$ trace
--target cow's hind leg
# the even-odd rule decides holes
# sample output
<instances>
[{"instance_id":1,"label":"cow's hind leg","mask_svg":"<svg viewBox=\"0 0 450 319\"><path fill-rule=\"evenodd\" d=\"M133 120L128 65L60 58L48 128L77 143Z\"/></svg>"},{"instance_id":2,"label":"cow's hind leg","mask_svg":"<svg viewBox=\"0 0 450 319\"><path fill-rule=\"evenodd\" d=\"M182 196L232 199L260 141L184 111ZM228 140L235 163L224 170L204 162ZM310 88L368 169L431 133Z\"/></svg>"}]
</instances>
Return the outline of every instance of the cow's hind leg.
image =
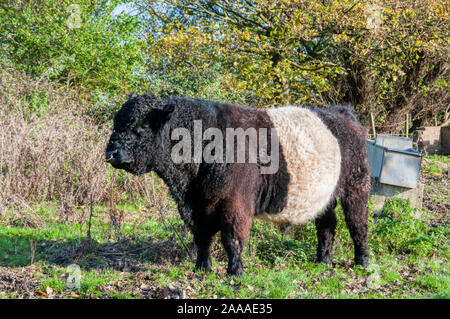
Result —
<instances>
[{"instance_id":1,"label":"cow's hind leg","mask_svg":"<svg viewBox=\"0 0 450 319\"><path fill-rule=\"evenodd\" d=\"M348 191L345 195L341 197L341 202L345 217L345 220L354 244L355 264L365 266L369 264L369 256L367 243L368 231L368 209L367 205L369 194L369 187L355 187L350 191Z\"/></svg>"},{"instance_id":2,"label":"cow's hind leg","mask_svg":"<svg viewBox=\"0 0 450 319\"><path fill-rule=\"evenodd\" d=\"M242 261L241 256L245 241L245 239L238 236L236 236L232 233L227 231L222 231L221 237L223 245L227 253L228 257L228 262L227 273L231 275L236 275L240 276L243 272L243 265Z\"/></svg>"},{"instance_id":3,"label":"cow's hind leg","mask_svg":"<svg viewBox=\"0 0 450 319\"><path fill-rule=\"evenodd\" d=\"M327 207L323 214L320 215L315 221L316 228L318 240L317 253L317 261L325 263L330 264L332 260L332 251L336 226L337 222L335 211L336 204L336 200L334 198Z\"/></svg>"}]
</instances>

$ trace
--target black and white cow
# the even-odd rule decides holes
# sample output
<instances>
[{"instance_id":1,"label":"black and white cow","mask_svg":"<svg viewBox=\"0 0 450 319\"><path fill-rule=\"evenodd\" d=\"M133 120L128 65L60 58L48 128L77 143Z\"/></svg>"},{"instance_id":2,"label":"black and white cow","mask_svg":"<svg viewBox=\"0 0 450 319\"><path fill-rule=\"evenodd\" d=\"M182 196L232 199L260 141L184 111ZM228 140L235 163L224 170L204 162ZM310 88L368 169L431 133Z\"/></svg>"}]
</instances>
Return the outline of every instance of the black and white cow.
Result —
<instances>
[{"instance_id":1,"label":"black and white cow","mask_svg":"<svg viewBox=\"0 0 450 319\"><path fill-rule=\"evenodd\" d=\"M258 109L195 99L170 97L165 99L159 99L152 95L131 96L114 118L114 129L106 150L106 161L116 167L137 175L154 171L164 180L177 204L181 217L191 230L198 250L196 268L211 270L209 251L213 236L220 231L222 242L229 258L228 274L241 274L243 270L241 255L245 240L249 235L253 217L257 217L280 223L300 224L310 220L315 220L318 238L317 257L319 262L330 263L336 223L335 209L337 197L341 201L347 225L354 243L356 264L368 265L367 235L368 229L368 214L367 203L370 190L370 181L365 141L366 131L359 123L351 108L338 106L324 108L286 107ZM181 163L174 161L172 151L179 141L173 138L174 129L180 128L195 135L195 124L199 120L202 125L202 133L211 128L217 129L226 136L227 129L255 130L259 138L263 132L268 132L267 154L277 155L277 170L269 174L261 172L261 168L269 165L258 156L256 162L227 162L224 155L223 161L206 162L193 159ZM279 144L276 149L270 145L273 136ZM202 140L202 147L208 144L208 140ZM192 149L196 147L192 138ZM247 159L250 152L246 149Z\"/></svg>"}]
</instances>

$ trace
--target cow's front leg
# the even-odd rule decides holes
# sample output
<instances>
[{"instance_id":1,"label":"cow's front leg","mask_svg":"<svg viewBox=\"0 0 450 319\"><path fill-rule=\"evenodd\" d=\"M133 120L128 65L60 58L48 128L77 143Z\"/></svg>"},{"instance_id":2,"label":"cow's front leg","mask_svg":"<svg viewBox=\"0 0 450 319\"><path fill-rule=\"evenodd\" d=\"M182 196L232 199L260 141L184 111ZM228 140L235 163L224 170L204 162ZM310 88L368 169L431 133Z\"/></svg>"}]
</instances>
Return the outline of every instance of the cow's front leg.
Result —
<instances>
[{"instance_id":1,"label":"cow's front leg","mask_svg":"<svg viewBox=\"0 0 450 319\"><path fill-rule=\"evenodd\" d=\"M242 202L236 200L226 203L223 207L221 225L221 240L228 256L228 263L227 274L241 276L243 272L243 265L241 256L245 242L249 235L252 222L251 206L250 208L248 204L252 201Z\"/></svg>"},{"instance_id":2,"label":"cow's front leg","mask_svg":"<svg viewBox=\"0 0 450 319\"><path fill-rule=\"evenodd\" d=\"M194 240L197 247L197 258L195 268L195 270L198 270L211 271L210 248L213 236L204 234L200 234L196 233L198 234L194 234Z\"/></svg>"}]
</instances>

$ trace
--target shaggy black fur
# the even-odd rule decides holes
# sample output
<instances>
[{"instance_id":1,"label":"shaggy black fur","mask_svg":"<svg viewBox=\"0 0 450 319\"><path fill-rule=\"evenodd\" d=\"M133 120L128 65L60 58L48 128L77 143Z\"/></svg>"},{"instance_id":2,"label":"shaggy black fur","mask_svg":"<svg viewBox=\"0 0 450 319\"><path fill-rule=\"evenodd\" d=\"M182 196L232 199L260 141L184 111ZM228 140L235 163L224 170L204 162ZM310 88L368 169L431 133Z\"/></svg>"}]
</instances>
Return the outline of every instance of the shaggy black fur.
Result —
<instances>
[{"instance_id":1,"label":"shaggy black fur","mask_svg":"<svg viewBox=\"0 0 450 319\"><path fill-rule=\"evenodd\" d=\"M181 217L194 234L194 240L198 249L196 268L210 270L211 266L209 251L213 236L220 230L223 245L228 255L228 274L241 274L243 270L241 255L245 240L249 235L253 216L262 213L279 213L286 204L288 185L290 179L281 147L279 169L275 174L260 174L261 162L255 163L191 163L175 164L170 157L172 148L178 141L171 140L171 133L176 128L186 128L191 134L194 130L194 120L202 120L203 131L210 127L218 128L223 132L228 128L272 128L273 124L266 112L234 105L186 98L169 98L161 100L152 95L132 96L114 118L114 129L106 150L107 161L116 167L137 175L154 170L167 184L177 204ZM323 111L317 111L319 116L335 135L340 143L343 162L339 184L335 195L340 197L346 214L346 219L355 244L356 263L367 264L367 212L366 181L368 174L364 140L364 132L346 108L331 108ZM335 203L334 198L327 210L316 222L319 239L318 252L318 261L330 262L335 223L334 207Z\"/></svg>"},{"instance_id":2,"label":"shaggy black fur","mask_svg":"<svg viewBox=\"0 0 450 319\"><path fill-rule=\"evenodd\" d=\"M335 192L335 196L340 198L341 204L344 211L346 223L353 241L355 249L355 263L361 265L367 265L369 261L368 254L367 240L368 232L368 211L367 204L370 191L370 179L366 145L366 129L360 125L351 107L336 106L325 108L311 108L321 119L337 139L340 145L341 157L341 169L339 181ZM330 204L324 215L316 221L319 245L318 246L317 255L318 261L325 262L331 262L331 253L336 222L336 217L334 211L336 204L334 200Z\"/></svg>"}]
</instances>

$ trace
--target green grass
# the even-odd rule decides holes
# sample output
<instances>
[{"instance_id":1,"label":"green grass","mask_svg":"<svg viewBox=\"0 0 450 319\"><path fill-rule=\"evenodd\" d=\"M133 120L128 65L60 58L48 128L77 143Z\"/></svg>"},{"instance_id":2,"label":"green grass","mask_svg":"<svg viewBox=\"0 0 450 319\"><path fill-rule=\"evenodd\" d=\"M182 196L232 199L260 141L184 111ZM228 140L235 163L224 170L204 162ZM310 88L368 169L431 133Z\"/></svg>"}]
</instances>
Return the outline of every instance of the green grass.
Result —
<instances>
[{"instance_id":1,"label":"green grass","mask_svg":"<svg viewBox=\"0 0 450 319\"><path fill-rule=\"evenodd\" d=\"M362 298L446 297L449 290L449 277L446 251L437 247L445 243L445 237L428 238L427 245L413 240L404 250L406 234L412 226L392 224L381 218L372 227L372 235L381 241L371 247L371 266L366 269L351 266L353 250L350 239L338 233L343 248L334 257L335 264L331 266L314 263L314 248L310 243L282 235L274 226L255 221L249 246L244 253L246 272L241 278L231 277L224 274L226 263L218 241L214 249L213 272L196 274L192 273L194 262L187 257L162 261L165 257L157 254L170 254L170 250L147 252L130 256L129 266L139 265L140 270L122 269L116 264L111 264L111 257L104 250L85 253L73 259L60 263L54 261L56 256L66 254L82 242L84 226L76 224L66 225L55 223L39 229L0 226L0 266L18 270L22 267L30 267L31 259L30 241L37 242L33 263L34 275L40 283L35 288L36 297L46 298L38 290L45 292L48 286L58 296L71 298L72 294L82 297L138 298L143 296L139 290L142 284L153 283L156 287L150 297L160 297L165 287L172 287L176 293L188 285L191 289L189 297L204 298L222 297L231 298ZM156 216L148 216L146 221L137 225L124 223L120 229L121 235L130 239L125 250L138 249L148 244L149 234L153 242L175 241L174 248L183 253L182 244L171 229L164 229ZM118 241L111 240L111 232L118 232L95 220L93 227L95 238L94 244L97 249ZM81 287L74 290L68 288L64 275L69 262L81 265ZM177 217L167 217L174 226L182 226ZM340 217L338 232L348 235ZM303 237L311 237L312 243L315 235L312 226ZM426 235L427 230L420 228L411 237ZM371 286L366 281L374 273L377 283ZM187 238L189 233L180 229ZM2 293L2 297L15 296ZM147 273L149 278L141 279Z\"/></svg>"},{"instance_id":2,"label":"green grass","mask_svg":"<svg viewBox=\"0 0 450 319\"><path fill-rule=\"evenodd\" d=\"M336 234L333 265L315 264L316 236L314 222L291 228L283 233L272 224L255 220L248 243L243 253L245 272L242 277L230 277L225 274L226 256L217 237L212 247L213 272L209 273L193 273L194 262L185 250L185 244L193 255L192 236L175 212L162 217L158 212L143 213L140 206L125 203L115 209L124 212L126 217L119 225L112 226L107 207L95 206L91 229L92 242L86 242L87 220L60 223L53 202L34 210L40 217L39 227L26 226L12 216L3 216L0 222L0 275L6 278L14 278L14 284L0 284L0 298L170 298L182 296L189 298L437 298L450 298L448 221L441 221L437 226L432 212L424 211L419 213L404 200L394 199L387 202L381 214L370 216L369 243L371 263L367 268L353 266L353 245L346 227L341 209L337 208L338 223ZM81 267L80 288L69 288L67 284L68 267L71 263Z\"/></svg>"},{"instance_id":3,"label":"green grass","mask_svg":"<svg viewBox=\"0 0 450 319\"><path fill-rule=\"evenodd\" d=\"M423 160L422 169L422 176L431 182L425 185L425 196L428 197L434 213L439 214L448 215L448 204L450 201L450 196L448 178L448 172L450 169L450 156L443 156L434 155L430 156L425 156Z\"/></svg>"},{"instance_id":4,"label":"green grass","mask_svg":"<svg viewBox=\"0 0 450 319\"><path fill-rule=\"evenodd\" d=\"M433 174L431 175L438 176L438 177L442 175L445 171L445 170L449 168L448 165L450 165L450 156L430 155L425 157L425 158L429 163L430 164L424 166L422 170L423 172Z\"/></svg>"}]
</instances>

